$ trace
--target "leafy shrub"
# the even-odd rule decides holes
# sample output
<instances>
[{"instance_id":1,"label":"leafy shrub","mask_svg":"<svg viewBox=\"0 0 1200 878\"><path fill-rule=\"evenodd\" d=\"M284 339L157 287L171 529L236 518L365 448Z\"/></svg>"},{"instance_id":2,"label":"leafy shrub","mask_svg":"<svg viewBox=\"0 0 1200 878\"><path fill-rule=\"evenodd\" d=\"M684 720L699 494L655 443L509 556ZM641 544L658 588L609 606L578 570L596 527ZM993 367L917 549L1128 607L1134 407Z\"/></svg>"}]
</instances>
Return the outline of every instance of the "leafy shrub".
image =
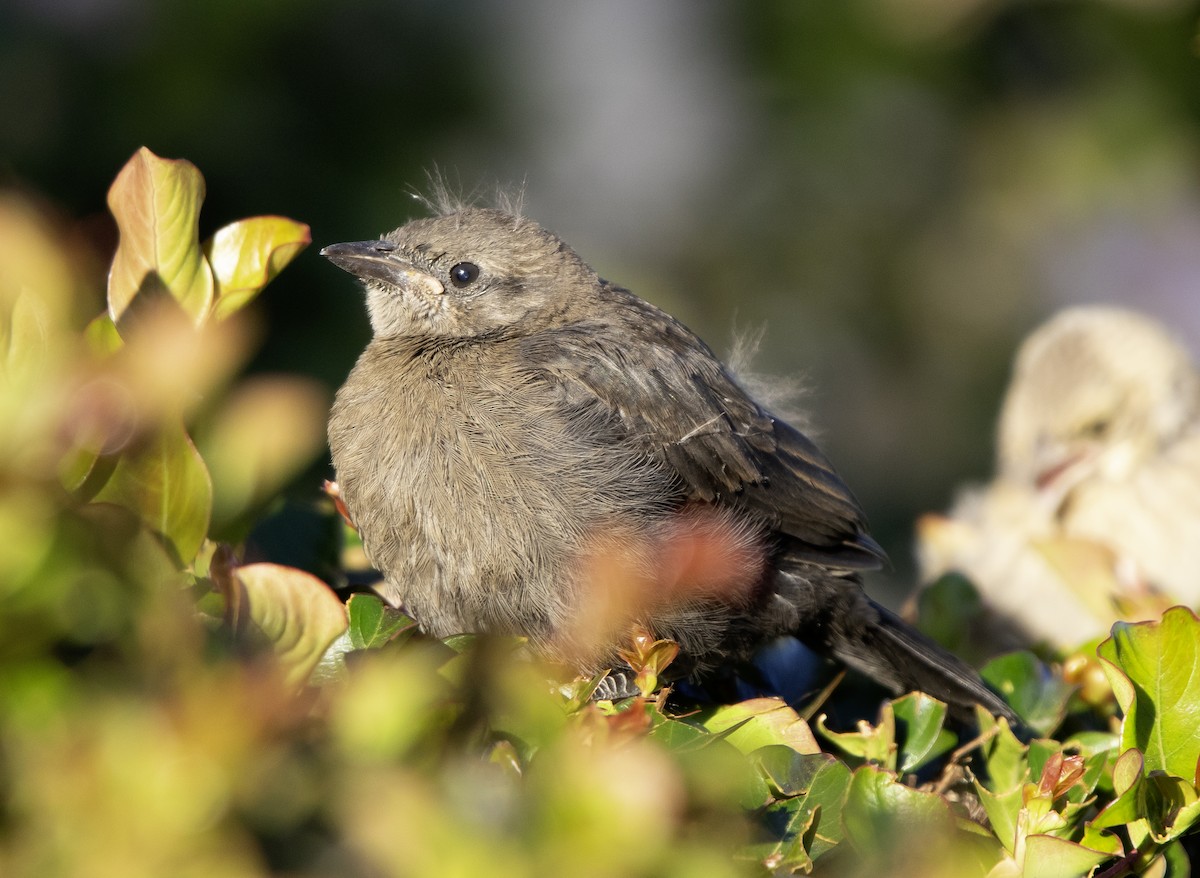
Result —
<instances>
[{"instance_id":1,"label":"leafy shrub","mask_svg":"<svg viewBox=\"0 0 1200 878\"><path fill-rule=\"evenodd\" d=\"M108 196L122 236L108 276L106 313L88 315L91 276L56 226L26 199L0 196L0 617L0 875L668 875L855 874L1035 876L1188 874L1181 839L1198 821L1200 620L1185 608L1170 609L1159 622L1117 625L1110 639L1052 671L1028 653L1002 657L983 671L1041 736L1022 741L1005 723L980 714L978 736L964 741L939 702L917 692L885 703L873 723L835 731L771 697L714 707L653 694L674 647L643 636L628 648L644 694L617 704L589 699L598 680L559 681L508 641L467 636L436 642L369 593L343 599L310 573L270 563L242 563L238 543L285 483L321 451L325 397L319 389L287 375L234 380L258 330L245 306L310 241L307 226L280 217L233 222L201 244L197 230L204 182L194 166L140 150L121 171Z\"/></svg>"}]
</instances>

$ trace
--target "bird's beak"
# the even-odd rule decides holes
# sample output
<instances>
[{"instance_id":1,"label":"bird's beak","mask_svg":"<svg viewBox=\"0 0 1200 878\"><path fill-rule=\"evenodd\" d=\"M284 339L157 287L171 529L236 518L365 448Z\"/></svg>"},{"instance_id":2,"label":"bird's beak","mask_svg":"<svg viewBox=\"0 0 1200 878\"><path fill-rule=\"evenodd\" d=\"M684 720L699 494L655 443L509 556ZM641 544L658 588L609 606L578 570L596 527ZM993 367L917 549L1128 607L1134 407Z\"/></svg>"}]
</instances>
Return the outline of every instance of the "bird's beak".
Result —
<instances>
[{"instance_id":1,"label":"bird's beak","mask_svg":"<svg viewBox=\"0 0 1200 878\"><path fill-rule=\"evenodd\" d=\"M434 297L444 294L444 287L438 279L429 274L414 267L395 253L396 246L385 239L334 244L321 249L320 254L342 269L363 280L373 279L406 290Z\"/></svg>"}]
</instances>

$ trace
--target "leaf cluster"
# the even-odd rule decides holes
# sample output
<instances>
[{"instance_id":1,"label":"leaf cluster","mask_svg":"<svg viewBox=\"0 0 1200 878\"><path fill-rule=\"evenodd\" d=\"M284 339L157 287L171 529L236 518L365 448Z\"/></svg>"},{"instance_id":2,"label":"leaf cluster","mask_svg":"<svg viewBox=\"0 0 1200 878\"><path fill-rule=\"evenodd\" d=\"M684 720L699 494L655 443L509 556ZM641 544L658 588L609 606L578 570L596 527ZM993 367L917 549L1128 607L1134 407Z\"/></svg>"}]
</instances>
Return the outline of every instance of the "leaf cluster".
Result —
<instances>
[{"instance_id":1,"label":"leaf cluster","mask_svg":"<svg viewBox=\"0 0 1200 878\"><path fill-rule=\"evenodd\" d=\"M292 475L321 448L322 396L293 378L234 379L257 332L247 303L309 242L307 227L276 216L242 220L198 239L203 181L195 167L141 150L118 176L108 199L121 231L101 317L88 314L87 269L71 260L59 229L25 200L0 196L0 236L18 245L0 253L0 761L0 875L687 875L844 874L1026 876L1189 874L1183 843L1200 816L1200 619L1179 607L1150 623L1118 624L1103 644L1049 667L1027 652L1003 656L982 671L1031 727L1020 731L981 712L971 731L949 721L945 705L919 692L889 701L853 728L838 728L819 707L760 697L722 705L699 703L663 687L677 648L641 632L623 651L640 694L617 702L596 699L602 679L573 679L527 655L520 641L481 637L427 639L410 619L369 593L344 598L307 571L246 559L239 541ZM344 559L360 552L347 526ZM335 490L324 508L337 521Z\"/></svg>"}]
</instances>

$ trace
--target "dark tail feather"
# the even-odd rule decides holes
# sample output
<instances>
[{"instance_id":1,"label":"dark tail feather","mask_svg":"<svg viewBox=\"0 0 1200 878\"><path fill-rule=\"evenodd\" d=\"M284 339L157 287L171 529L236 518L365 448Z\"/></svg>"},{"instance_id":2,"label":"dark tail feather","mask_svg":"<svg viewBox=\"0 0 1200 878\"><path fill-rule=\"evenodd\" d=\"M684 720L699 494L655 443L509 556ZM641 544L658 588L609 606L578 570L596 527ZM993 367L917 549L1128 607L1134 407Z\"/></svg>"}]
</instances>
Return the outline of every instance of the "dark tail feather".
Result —
<instances>
[{"instance_id":1,"label":"dark tail feather","mask_svg":"<svg viewBox=\"0 0 1200 878\"><path fill-rule=\"evenodd\" d=\"M905 691L919 690L947 703L957 714L970 713L973 705L978 704L994 715L1005 717L1015 729L1024 728L1024 722L1007 703L984 683L975 670L903 621L885 608L871 602L877 614L876 624L863 626L856 643L832 644L834 655L850 666L871 673L877 656L890 666L891 675L875 672L877 678L886 681L890 675L892 684ZM868 648L867 661L862 660L862 647Z\"/></svg>"},{"instance_id":2,"label":"dark tail feather","mask_svg":"<svg viewBox=\"0 0 1200 878\"><path fill-rule=\"evenodd\" d=\"M1005 717L1014 728L1024 728L1024 723L1006 702L986 685L973 669L886 609L868 598L854 579L845 578L821 578L797 575L800 571L782 570L778 584L789 584L788 595L798 612L801 627L793 633L814 650L836 659L897 692L922 691L946 703L955 715L964 719L972 719L974 705L979 704L994 715Z\"/></svg>"}]
</instances>

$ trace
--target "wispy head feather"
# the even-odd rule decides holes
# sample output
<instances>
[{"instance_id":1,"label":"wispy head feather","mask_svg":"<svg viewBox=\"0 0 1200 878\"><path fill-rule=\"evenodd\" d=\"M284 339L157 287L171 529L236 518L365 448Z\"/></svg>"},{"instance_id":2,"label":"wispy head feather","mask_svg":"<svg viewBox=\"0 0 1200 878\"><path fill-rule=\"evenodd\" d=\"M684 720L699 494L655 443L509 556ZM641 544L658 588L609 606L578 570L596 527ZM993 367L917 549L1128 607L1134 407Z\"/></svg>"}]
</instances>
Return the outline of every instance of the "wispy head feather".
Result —
<instances>
[{"instance_id":1,"label":"wispy head feather","mask_svg":"<svg viewBox=\"0 0 1200 878\"><path fill-rule=\"evenodd\" d=\"M518 185L508 185L496 183L489 187L481 183L477 184L470 189L466 189L456 171L452 180L447 170L434 166L426 171L425 192L415 188L410 189L410 194L432 214L442 216L458 213L471 208L493 208L518 218L523 215L526 184L524 180Z\"/></svg>"}]
</instances>

